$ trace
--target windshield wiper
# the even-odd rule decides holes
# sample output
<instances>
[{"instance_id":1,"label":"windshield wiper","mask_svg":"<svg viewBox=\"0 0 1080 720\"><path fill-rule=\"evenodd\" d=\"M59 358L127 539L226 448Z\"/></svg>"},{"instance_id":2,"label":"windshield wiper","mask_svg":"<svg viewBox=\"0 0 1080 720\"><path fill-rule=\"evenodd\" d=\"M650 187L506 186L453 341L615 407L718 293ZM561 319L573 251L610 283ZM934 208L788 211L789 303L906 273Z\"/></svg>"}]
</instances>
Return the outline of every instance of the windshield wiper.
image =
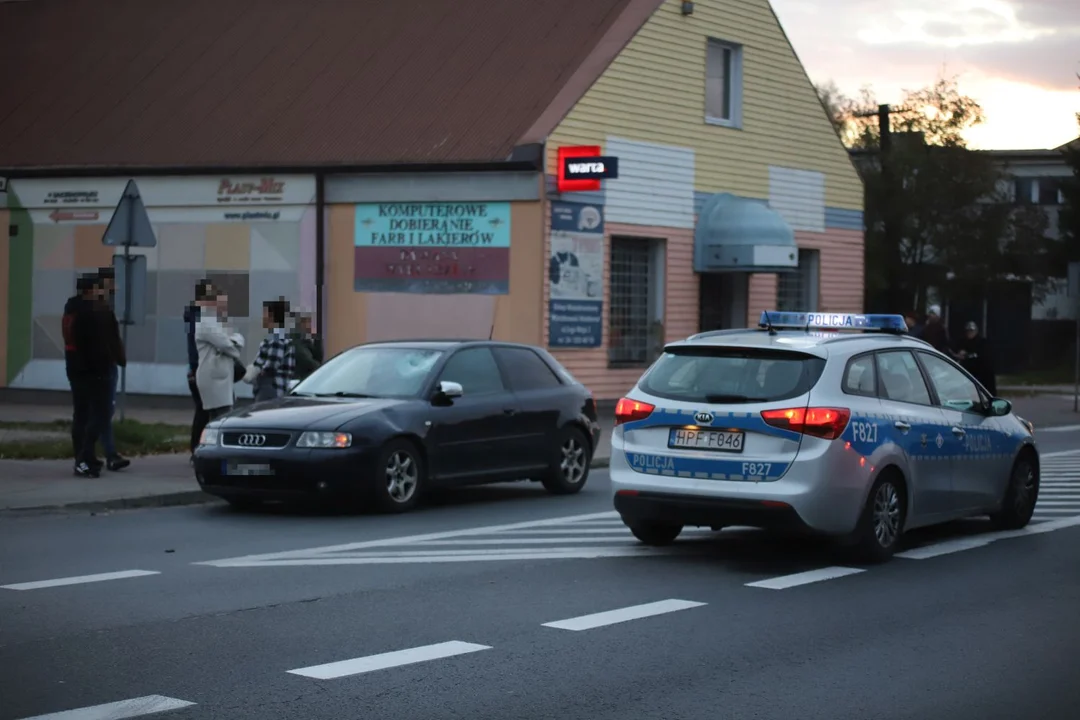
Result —
<instances>
[{"instance_id":1,"label":"windshield wiper","mask_svg":"<svg viewBox=\"0 0 1080 720\"><path fill-rule=\"evenodd\" d=\"M293 391L289 393L290 396L307 397L315 397L315 393L305 392L299 392Z\"/></svg>"},{"instance_id":2,"label":"windshield wiper","mask_svg":"<svg viewBox=\"0 0 1080 720\"><path fill-rule=\"evenodd\" d=\"M707 403L732 403L755 402L762 402L766 399L736 394L711 394L704 397Z\"/></svg>"},{"instance_id":3,"label":"windshield wiper","mask_svg":"<svg viewBox=\"0 0 1080 720\"><path fill-rule=\"evenodd\" d=\"M372 395L349 392L340 391L332 393L318 393L312 394L316 397L330 397L353 398L372 398L377 397Z\"/></svg>"}]
</instances>

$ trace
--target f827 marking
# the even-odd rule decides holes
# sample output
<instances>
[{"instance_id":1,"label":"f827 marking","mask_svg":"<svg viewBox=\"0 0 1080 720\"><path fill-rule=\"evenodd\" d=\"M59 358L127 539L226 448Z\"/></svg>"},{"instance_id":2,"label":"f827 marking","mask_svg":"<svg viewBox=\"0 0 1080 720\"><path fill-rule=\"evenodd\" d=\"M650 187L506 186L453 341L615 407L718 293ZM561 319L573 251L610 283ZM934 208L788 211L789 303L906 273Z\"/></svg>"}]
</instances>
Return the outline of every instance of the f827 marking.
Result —
<instances>
[{"instance_id":1,"label":"f827 marking","mask_svg":"<svg viewBox=\"0 0 1080 720\"><path fill-rule=\"evenodd\" d=\"M878 443L878 425L874 423L859 421L854 421L851 423L853 438L856 442L871 443Z\"/></svg>"},{"instance_id":2,"label":"f827 marking","mask_svg":"<svg viewBox=\"0 0 1080 720\"><path fill-rule=\"evenodd\" d=\"M742 474L746 477L764 477L768 475L771 468L771 463L745 462L742 465Z\"/></svg>"}]
</instances>

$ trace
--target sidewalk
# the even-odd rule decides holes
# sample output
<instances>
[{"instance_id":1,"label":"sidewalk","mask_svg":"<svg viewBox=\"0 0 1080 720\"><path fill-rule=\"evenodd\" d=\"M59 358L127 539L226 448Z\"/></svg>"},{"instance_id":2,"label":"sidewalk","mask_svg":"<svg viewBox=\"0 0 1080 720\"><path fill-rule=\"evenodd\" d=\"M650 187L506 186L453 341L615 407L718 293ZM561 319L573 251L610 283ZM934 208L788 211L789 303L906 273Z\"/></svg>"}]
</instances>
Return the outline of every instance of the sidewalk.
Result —
<instances>
[{"instance_id":1,"label":"sidewalk","mask_svg":"<svg viewBox=\"0 0 1080 720\"><path fill-rule=\"evenodd\" d=\"M186 454L145 456L134 458L130 467L118 472L104 471L99 479L73 477L71 460L0 460L0 512L54 509L76 509L99 510L201 503L214 501L213 497L198 489ZM52 404L0 403L0 422L51 422L57 420L70 420L71 411L68 407ZM126 414L128 418L147 423L190 424L192 414L190 409L133 407ZM59 432L0 428L0 441L10 441L70 438L68 432ZM610 454L610 436L613 411L601 412L602 438L593 459L593 468L606 467Z\"/></svg>"}]
</instances>

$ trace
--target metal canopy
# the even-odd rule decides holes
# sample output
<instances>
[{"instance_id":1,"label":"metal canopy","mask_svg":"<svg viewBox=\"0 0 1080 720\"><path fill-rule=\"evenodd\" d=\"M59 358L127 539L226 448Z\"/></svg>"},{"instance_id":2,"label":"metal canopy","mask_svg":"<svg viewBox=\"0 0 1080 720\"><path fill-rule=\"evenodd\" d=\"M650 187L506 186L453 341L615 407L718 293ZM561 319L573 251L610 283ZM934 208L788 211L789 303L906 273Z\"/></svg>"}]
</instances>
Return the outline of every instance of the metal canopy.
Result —
<instances>
[{"instance_id":1,"label":"metal canopy","mask_svg":"<svg viewBox=\"0 0 1080 720\"><path fill-rule=\"evenodd\" d=\"M739 197L728 193L710 195L704 203L698 216L694 236L694 271L699 272L790 272L798 268L798 251L793 231L784 219L762 201Z\"/></svg>"}]
</instances>

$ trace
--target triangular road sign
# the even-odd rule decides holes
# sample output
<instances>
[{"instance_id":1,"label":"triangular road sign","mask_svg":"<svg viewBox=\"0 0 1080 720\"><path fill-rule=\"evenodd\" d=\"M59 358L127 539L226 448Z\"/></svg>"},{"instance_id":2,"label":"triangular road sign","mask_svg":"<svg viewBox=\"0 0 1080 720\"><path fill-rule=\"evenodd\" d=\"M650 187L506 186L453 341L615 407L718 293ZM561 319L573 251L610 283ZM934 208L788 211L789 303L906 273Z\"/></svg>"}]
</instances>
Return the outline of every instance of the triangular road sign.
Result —
<instances>
[{"instance_id":1,"label":"triangular road sign","mask_svg":"<svg viewBox=\"0 0 1080 720\"><path fill-rule=\"evenodd\" d=\"M107 246L115 246L152 247L156 246L156 238L143 201L134 180L129 180L121 199L103 236L102 243Z\"/></svg>"}]
</instances>

